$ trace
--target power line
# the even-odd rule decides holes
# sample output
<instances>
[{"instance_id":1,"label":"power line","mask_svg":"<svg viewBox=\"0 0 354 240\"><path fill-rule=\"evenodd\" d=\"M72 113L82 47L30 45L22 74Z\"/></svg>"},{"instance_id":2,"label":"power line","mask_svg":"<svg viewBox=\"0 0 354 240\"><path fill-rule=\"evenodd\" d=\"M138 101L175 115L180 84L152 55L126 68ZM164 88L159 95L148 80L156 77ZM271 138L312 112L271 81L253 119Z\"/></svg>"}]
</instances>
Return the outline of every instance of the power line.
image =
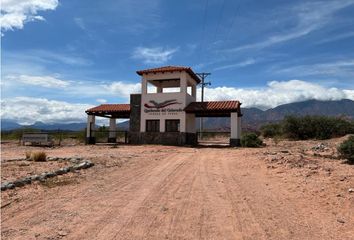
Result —
<instances>
[{"instance_id":1,"label":"power line","mask_svg":"<svg viewBox=\"0 0 354 240\"><path fill-rule=\"evenodd\" d=\"M220 11L217 24L214 34L212 41L212 45L213 43L216 38L220 25L222 17L222 14L224 10L225 6L226 0L224 0Z\"/></svg>"},{"instance_id":2,"label":"power line","mask_svg":"<svg viewBox=\"0 0 354 240\"><path fill-rule=\"evenodd\" d=\"M204 13L203 22L202 35L199 47L198 57L197 61L198 59L198 63L199 61L200 60L204 44L205 34L206 28L207 12L209 0L206 0L205 3Z\"/></svg>"},{"instance_id":3,"label":"power line","mask_svg":"<svg viewBox=\"0 0 354 240\"><path fill-rule=\"evenodd\" d=\"M219 31L220 25L222 18L223 15L222 15L224 11L226 0L223 0L222 6L221 6L218 18L216 27L212 38L211 37L211 41L209 45L212 47L210 48L212 48L215 41L216 41L216 37ZM205 60L207 63L209 60L209 58L210 54L208 54ZM208 44L207 45L208 47Z\"/></svg>"},{"instance_id":4,"label":"power line","mask_svg":"<svg viewBox=\"0 0 354 240\"><path fill-rule=\"evenodd\" d=\"M205 82L205 78L210 75L212 74L210 73L203 72L201 73L196 73L196 75L198 75L200 77L201 81L201 102L204 102L204 87L208 85L212 85L211 84L210 80L209 82ZM200 117L200 136L202 139L203 125L203 119L204 118Z\"/></svg>"},{"instance_id":5,"label":"power line","mask_svg":"<svg viewBox=\"0 0 354 240\"><path fill-rule=\"evenodd\" d=\"M231 32L232 32L233 26L235 22L237 14L238 14L240 8L241 2L240 0L239 3L236 5L233 17L231 23L229 30L226 35L225 42L227 42L229 40Z\"/></svg>"},{"instance_id":6,"label":"power line","mask_svg":"<svg viewBox=\"0 0 354 240\"><path fill-rule=\"evenodd\" d=\"M204 100L204 87L208 85L212 85L211 84L210 80L209 82L205 82L205 78L210 75L212 74L210 73L203 72L201 73L196 73L196 75L198 75L200 77L201 81L201 86L202 90L201 95L201 102L205 101Z\"/></svg>"}]
</instances>

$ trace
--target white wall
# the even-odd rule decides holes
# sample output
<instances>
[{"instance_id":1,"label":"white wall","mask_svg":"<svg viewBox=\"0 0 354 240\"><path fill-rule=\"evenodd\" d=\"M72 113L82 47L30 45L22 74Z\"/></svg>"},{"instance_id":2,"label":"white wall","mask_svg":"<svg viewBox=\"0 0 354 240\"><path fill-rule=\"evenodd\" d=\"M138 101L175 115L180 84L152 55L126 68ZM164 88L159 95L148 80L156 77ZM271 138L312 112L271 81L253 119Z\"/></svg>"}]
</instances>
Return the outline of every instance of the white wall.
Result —
<instances>
[{"instance_id":1,"label":"white wall","mask_svg":"<svg viewBox=\"0 0 354 240\"><path fill-rule=\"evenodd\" d=\"M241 117L239 117L237 112L232 112L231 115L230 119L231 123L230 122L231 128L231 139L240 139L241 135Z\"/></svg>"},{"instance_id":2,"label":"white wall","mask_svg":"<svg viewBox=\"0 0 354 240\"><path fill-rule=\"evenodd\" d=\"M160 120L160 132L165 132L165 119L180 119L180 132L195 132L195 120L192 121L193 116L188 116L188 121L186 113L182 110L191 102L196 101L195 97L190 96L187 92L187 85L196 82L185 72L181 72L178 71L174 72L160 73L152 74L154 73L146 74L142 75L142 88L141 117L141 121L140 128L141 132L145 132L146 128L146 120ZM156 80L171 79L175 79L180 78L181 88L181 92L177 93L176 92L170 93L146 93L146 84L147 80ZM150 101L154 101L160 103L169 100L175 100L179 103L171 105L164 108L158 109L160 111L152 112L147 112L150 110L157 110L154 108L149 109L145 107L144 104L148 104L151 105Z\"/></svg>"}]
</instances>

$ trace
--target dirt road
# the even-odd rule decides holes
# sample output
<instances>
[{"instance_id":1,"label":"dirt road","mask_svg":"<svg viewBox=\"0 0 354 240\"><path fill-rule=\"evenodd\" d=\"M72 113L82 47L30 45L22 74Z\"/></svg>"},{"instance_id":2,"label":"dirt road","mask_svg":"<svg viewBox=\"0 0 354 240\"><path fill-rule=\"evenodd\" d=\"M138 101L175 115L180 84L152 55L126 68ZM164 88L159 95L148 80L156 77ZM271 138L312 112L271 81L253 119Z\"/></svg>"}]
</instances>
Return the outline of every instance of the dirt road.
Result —
<instances>
[{"instance_id":1,"label":"dirt road","mask_svg":"<svg viewBox=\"0 0 354 240\"><path fill-rule=\"evenodd\" d=\"M314 171L310 169L292 169L282 165L271 164L264 159L266 149L180 148L153 146L126 146L115 149L109 149L111 156L103 160L101 156L109 150L95 146L93 150L97 155L96 166L77 175L68 177L61 176L63 184L57 186L47 187L39 184L4 193L2 205L8 201L13 202L2 209L2 239L204 239L354 239L354 194L348 193L348 188L354 184L354 167L327 160ZM337 169L329 175L326 167ZM343 181L339 179L344 173L348 177ZM82 149L89 151L89 146L83 146Z\"/></svg>"}]
</instances>

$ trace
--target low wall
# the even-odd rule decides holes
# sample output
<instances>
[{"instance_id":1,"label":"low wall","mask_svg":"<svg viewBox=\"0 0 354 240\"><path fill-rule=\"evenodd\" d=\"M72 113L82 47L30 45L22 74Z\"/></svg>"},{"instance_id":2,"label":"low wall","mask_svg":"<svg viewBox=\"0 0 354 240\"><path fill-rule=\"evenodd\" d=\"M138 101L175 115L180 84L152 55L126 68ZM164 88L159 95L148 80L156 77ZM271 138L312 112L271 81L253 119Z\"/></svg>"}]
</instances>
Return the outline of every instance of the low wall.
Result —
<instances>
[{"instance_id":1,"label":"low wall","mask_svg":"<svg viewBox=\"0 0 354 240\"><path fill-rule=\"evenodd\" d=\"M197 136L195 133L173 132L132 132L128 134L128 143L133 144L151 144L172 145L180 146L187 145L197 145Z\"/></svg>"}]
</instances>

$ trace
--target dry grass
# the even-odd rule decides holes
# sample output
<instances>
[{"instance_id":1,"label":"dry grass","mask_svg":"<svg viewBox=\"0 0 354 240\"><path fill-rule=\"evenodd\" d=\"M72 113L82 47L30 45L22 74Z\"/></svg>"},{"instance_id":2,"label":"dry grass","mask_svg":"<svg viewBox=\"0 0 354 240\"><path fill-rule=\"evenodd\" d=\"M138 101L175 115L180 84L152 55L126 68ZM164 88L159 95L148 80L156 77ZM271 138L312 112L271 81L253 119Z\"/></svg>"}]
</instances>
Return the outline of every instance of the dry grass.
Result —
<instances>
[{"instance_id":1,"label":"dry grass","mask_svg":"<svg viewBox=\"0 0 354 240\"><path fill-rule=\"evenodd\" d=\"M31 156L31 152L27 152L25 153L25 157L28 161L29 160Z\"/></svg>"},{"instance_id":2,"label":"dry grass","mask_svg":"<svg viewBox=\"0 0 354 240\"><path fill-rule=\"evenodd\" d=\"M40 162L44 162L46 161L46 157L47 157L45 152L41 151L37 152L27 152L25 153L26 157L26 159L33 161Z\"/></svg>"},{"instance_id":3,"label":"dry grass","mask_svg":"<svg viewBox=\"0 0 354 240\"><path fill-rule=\"evenodd\" d=\"M77 179L69 177L65 177L61 178L55 177L56 178L51 178L46 180L46 181L40 183L41 185L49 188L53 188L55 187L69 185L77 184L80 182Z\"/></svg>"}]
</instances>

